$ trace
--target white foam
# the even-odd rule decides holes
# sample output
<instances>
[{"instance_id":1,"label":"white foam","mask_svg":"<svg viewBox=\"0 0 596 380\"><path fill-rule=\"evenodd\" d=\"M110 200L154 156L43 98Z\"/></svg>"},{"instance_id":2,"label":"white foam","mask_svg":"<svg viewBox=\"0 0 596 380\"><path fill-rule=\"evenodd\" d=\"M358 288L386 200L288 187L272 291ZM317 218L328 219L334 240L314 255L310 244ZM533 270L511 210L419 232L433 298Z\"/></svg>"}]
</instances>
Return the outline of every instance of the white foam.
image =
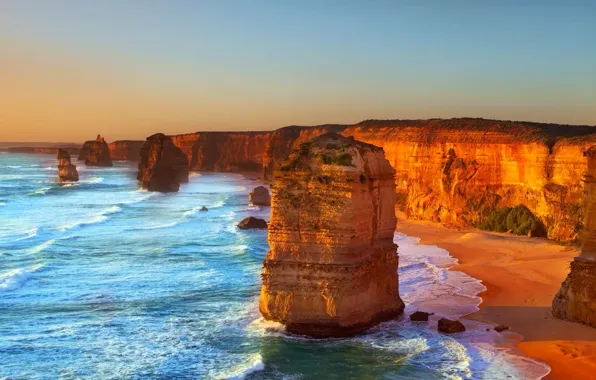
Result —
<instances>
[{"instance_id":1,"label":"white foam","mask_svg":"<svg viewBox=\"0 0 596 380\"><path fill-rule=\"evenodd\" d=\"M29 280L34 277L33 272L37 271L42 266L37 266L28 270L22 269L17 269L10 271L6 274L0 275L0 292L12 291L21 287Z\"/></svg>"},{"instance_id":2,"label":"white foam","mask_svg":"<svg viewBox=\"0 0 596 380\"><path fill-rule=\"evenodd\" d=\"M200 211L204 206L198 206L197 206L183 213L183 217L188 217L193 215ZM224 207L225 201L219 201L214 204L209 206L205 206L208 210Z\"/></svg>"},{"instance_id":3,"label":"white foam","mask_svg":"<svg viewBox=\"0 0 596 380\"><path fill-rule=\"evenodd\" d=\"M53 188L51 187L44 187L46 188L41 188L31 193L31 194L44 195L50 190Z\"/></svg>"},{"instance_id":4,"label":"white foam","mask_svg":"<svg viewBox=\"0 0 596 380\"><path fill-rule=\"evenodd\" d=\"M33 228L31 229L26 231L23 233L28 234L25 236L17 239L14 241L20 241L24 240L37 236L38 228Z\"/></svg>"},{"instance_id":5,"label":"white foam","mask_svg":"<svg viewBox=\"0 0 596 380\"><path fill-rule=\"evenodd\" d=\"M232 369L229 374L224 374L220 377L230 380L241 380L246 378L249 374L260 371L264 370L265 366L262 359L261 354L257 353L250 356L246 362L241 364L236 368Z\"/></svg>"},{"instance_id":6,"label":"white foam","mask_svg":"<svg viewBox=\"0 0 596 380\"><path fill-rule=\"evenodd\" d=\"M119 206L114 205L107 208L100 212L100 214L93 216L87 220L70 223L56 228L61 231L65 231L85 225L100 223L104 222L109 219L108 215L116 213L122 210Z\"/></svg>"},{"instance_id":7,"label":"white foam","mask_svg":"<svg viewBox=\"0 0 596 380\"><path fill-rule=\"evenodd\" d=\"M82 181L80 182L92 184L100 183L104 181L104 178L102 177L95 176L88 179Z\"/></svg>"}]
</instances>

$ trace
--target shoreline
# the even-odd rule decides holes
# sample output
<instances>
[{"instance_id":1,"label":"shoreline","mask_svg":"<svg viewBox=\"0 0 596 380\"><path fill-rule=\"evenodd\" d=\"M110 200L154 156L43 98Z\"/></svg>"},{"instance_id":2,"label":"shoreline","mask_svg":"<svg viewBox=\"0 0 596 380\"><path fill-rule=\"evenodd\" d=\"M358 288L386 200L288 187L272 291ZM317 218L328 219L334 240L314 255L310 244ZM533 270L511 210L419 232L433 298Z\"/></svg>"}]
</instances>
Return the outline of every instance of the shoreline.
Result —
<instances>
[{"instance_id":1,"label":"shoreline","mask_svg":"<svg viewBox=\"0 0 596 380\"><path fill-rule=\"evenodd\" d=\"M459 262L451 269L463 272L482 281L487 290L477 295L483 299L478 311L463 318L492 324L509 326L510 330L504 334L524 355L546 363L551 367L551 373L544 379L590 378L596 371L596 362L591 358L596 357L596 329L579 324L555 319L550 312L552 300L569 271L569 262L580 252L575 246L565 246L549 240L489 232L468 228L449 228L433 222L404 219L403 213L398 213L397 231L420 239L420 244L435 245L448 251Z\"/></svg>"}]
</instances>

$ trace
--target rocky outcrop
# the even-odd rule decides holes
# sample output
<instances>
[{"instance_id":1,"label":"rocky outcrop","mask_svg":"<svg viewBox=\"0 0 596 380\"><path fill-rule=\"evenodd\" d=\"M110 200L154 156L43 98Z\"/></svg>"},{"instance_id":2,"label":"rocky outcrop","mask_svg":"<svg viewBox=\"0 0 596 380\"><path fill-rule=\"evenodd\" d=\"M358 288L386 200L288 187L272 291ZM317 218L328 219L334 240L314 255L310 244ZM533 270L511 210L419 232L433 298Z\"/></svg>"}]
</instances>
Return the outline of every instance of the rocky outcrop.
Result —
<instances>
[{"instance_id":1,"label":"rocky outcrop","mask_svg":"<svg viewBox=\"0 0 596 380\"><path fill-rule=\"evenodd\" d=\"M431 313L419 311L417 311L412 314L409 317L411 321L421 322L425 322L429 320L429 315L430 317Z\"/></svg>"},{"instance_id":2,"label":"rocky outcrop","mask_svg":"<svg viewBox=\"0 0 596 380\"><path fill-rule=\"evenodd\" d=\"M319 337L352 335L383 321L394 318L403 311L404 305L398 294L397 261L397 247L393 242L396 219L394 210L395 196L394 170L385 158L382 149L353 139L330 133L304 143L294 150L275 173L268 238L271 248L263 265L260 311L265 318L285 324L289 332Z\"/></svg>"},{"instance_id":3,"label":"rocky outcrop","mask_svg":"<svg viewBox=\"0 0 596 380\"><path fill-rule=\"evenodd\" d=\"M75 182L79 180L79 176L75 165L72 164L70 155L67 151L62 149L58 149L57 153L58 167L58 181L61 182L70 181Z\"/></svg>"},{"instance_id":4,"label":"rocky outcrop","mask_svg":"<svg viewBox=\"0 0 596 380\"><path fill-rule=\"evenodd\" d=\"M170 137L160 133L148 137L140 152L140 161L138 167L138 173L137 180L141 182L143 188L150 191L167 192L178 192L180 184L188 182L189 172L188 163L185 155L178 147L174 145Z\"/></svg>"},{"instance_id":5,"label":"rocky outcrop","mask_svg":"<svg viewBox=\"0 0 596 380\"><path fill-rule=\"evenodd\" d=\"M447 319L448 318L441 318L438 322L438 331L444 333L449 333L447 334L454 333L463 332L465 331L465 327L460 321Z\"/></svg>"},{"instance_id":6,"label":"rocky outcrop","mask_svg":"<svg viewBox=\"0 0 596 380\"><path fill-rule=\"evenodd\" d=\"M136 162L140 161L140 151L145 142L146 141L132 140L119 140L113 142L109 144L109 149L112 160L120 160Z\"/></svg>"},{"instance_id":7,"label":"rocky outcrop","mask_svg":"<svg viewBox=\"0 0 596 380\"><path fill-rule=\"evenodd\" d=\"M113 166L112 159L111 159L109 147L104 138L99 135L95 140L86 141L80 151L78 159L80 161L84 161L86 166L92 166L109 167Z\"/></svg>"},{"instance_id":8,"label":"rocky outcrop","mask_svg":"<svg viewBox=\"0 0 596 380\"><path fill-rule=\"evenodd\" d=\"M289 153L303 142L327 132L336 132L383 148L387 158L395 169L398 202L409 218L430 220L457 226L478 226L499 208L525 205L545 225L549 239L573 240L581 228L581 205L583 186L581 178L586 167L582 152L596 141L596 129L588 126L575 126L465 118L454 119L406 120L371 120L352 125L325 125L313 127L290 126L269 132L206 132L173 136L173 141L187 154L192 170L245 171L262 171L265 178L269 178Z\"/></svg>"},{"instance_id":9,"label":"rocky outcrop","mask_svg":"<svg viewBox=\"0 0 596 380\"><path fill-rule=\"evenodd\" d=\"M267 188L263 186L258 186L252 190L249 194L249 200L253 205L262 206L270 206L271 200L269 192Z\"/></svg>"},{"instance_id":10,"label":"rocky outcrop","mask_svg":"<svg viewBox=\"0 0 596 380\"><path fill-rule=\"evenodd\" d=\"M249 229L267 229L268 227L267 222L263 219L258 218L250 216L244 219L240 222L237 225L237 227L244 230Z\"/></svg>"},{"instance_id":11,"label":"rocky outcrop","mask_svg":"<svg viewBox=\"0 0 596 380\"><path fill-rule=\"evenodd\" d=\"M596 147L592 147L584 153L589 161L585 178L584 215L584 228L580 236L582 247L580 255L574 259L570 266L570 272L553 301L553 315L558 318L581 323L596 327Z\"/></svg>"}]
</instances>

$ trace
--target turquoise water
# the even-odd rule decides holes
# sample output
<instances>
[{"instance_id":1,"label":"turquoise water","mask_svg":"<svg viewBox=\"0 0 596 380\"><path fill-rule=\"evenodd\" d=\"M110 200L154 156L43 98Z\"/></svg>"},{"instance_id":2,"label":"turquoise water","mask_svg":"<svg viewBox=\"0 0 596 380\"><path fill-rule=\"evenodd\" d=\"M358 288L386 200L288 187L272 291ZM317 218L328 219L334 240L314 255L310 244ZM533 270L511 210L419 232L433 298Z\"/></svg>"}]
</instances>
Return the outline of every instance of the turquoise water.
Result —
<instances>
[{"instance_id":1,"label":"turquoise water","mask_svg":"<svg viewBox=\"0 0 596 380\"><path fill-rule=\"evenodd\" d=\"M140 191L136 179L136 166L118 161L113 168L79 168L81 181L73 184L56 184L56 161L52 155L0 154L0 378L31 379L168 379L237 378L260 379L353 379L535 378L549 370L543 366L496 347L501 335L485 331L485 326L467 320L468 332L449 337L437 333L434 328L439 315L458 317L475 310L480 301L476 294L484 288L477 280L446 268L455 262L444 249L417 245L417 238L395 235L400 248L400 291L408 305L406 314L419 308L438 313L428 325L415 324L403 319L383 324L358 337L348 339L314 340L285 334L281 325L263 321L258 312L261 264L268 248L265 231L239 231L234 224L249 215L268 219L269 209L248 206L247 195L257 183L238 174L194 174L179 193L167 195ZM203 205L210 211L198 212Z\"/></svg>"}]
</instances>

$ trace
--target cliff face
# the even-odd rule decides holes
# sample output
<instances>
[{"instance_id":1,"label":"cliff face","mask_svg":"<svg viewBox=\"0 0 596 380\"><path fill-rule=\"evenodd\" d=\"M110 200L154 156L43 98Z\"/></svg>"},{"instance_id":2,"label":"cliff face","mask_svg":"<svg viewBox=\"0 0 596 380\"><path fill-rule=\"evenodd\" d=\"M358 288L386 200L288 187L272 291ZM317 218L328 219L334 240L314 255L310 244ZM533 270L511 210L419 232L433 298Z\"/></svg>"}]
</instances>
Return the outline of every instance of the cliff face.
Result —
<instances>
[{"instance_id":1,"label":"cliff face","mask_svg":"<svg viewBox=\"0 0 596 380\"><path fill-rule=\"evenodd\" d=\"M85 161L85 165L90 166L96 166L109 167L113 166L109 148L104 138L99 135L95 140L86 141L80 151L78 159L80 161Z\"/></svg>"},{"instance_id":2,"label":"cliff face","mask_svg":"<svg viewBox=\"0 0 596 380\"><path fill-rule=\"evenodd\" d=\"M596 148L591 148L586 153L588 160L588 167L585 178L584 217L584 229L579 236L582 243L582 249L580 255L571 263L570 272L553 301L553 315L558 318L582 323L596 327Z\"/></svg>"},{"instance_id":3,"label":"cliff face","mask_svg":"<svg viewBox=\"0 0 596 380\"><path fill-rule=\"evenodd\" d=\"M143 188L150 191L169 192L177 192L181 183L188 182L189 171L186 155L176 146L172 142L171 138L163 134L159 133L147 138L140 152L140 159L137 180L141 182Z\"/></svg>"},{"instance_id":4,"label":"cliff face","mask_svg":"<svg viewBox=\"0 0 596 380\"><path fill-rule=\"evenodd\" d=\"M410 218L426 219L459 226L476 226L496 209L524 204L545 224L550 239L570 240L575 238L582 222L583 183L581 179L586 167L586 160L582 153L596 142L596 130L587 126L573 126L463 118L453 119L367 121L353 125L328 125L313 127L286 127L270 132L225 133L211 132L174 136L173 141L188 155L192 170L247 171L262 171L265 178L270 178L272 173L289 153L303 142L327 132L337 132L383 148L387 158L396 171L398 202Z\"/></svg>"},{"instance_id":5,"label":"cliff face","mask_svg":"<svg viewBox=\"0 0 596 380\"><path fill-rule=\"evenodd\" d=\"M382 321L394 317L402 312L404 306L398 294L397 263L397 246L392 242L396 221L394 210L395 198L394 171L384 157L382 149L334 134L325 134L301 145L293 151L275 174L268 239L271 248L263 265L263 283L260 300L260 311L266 319L278 321L286 325L287 331L319 337L351 335Z\"/></svg>"},{"instance_id":6,"label":"cliff face","mask_svg":"<svg viewBox=\"0 0 596 380\"><path fill-rule=\"evenodd\" d=\"M6 149L7 152L12 153L40 154L57 154L58 149L66 151L70 154L79 154L79 148L75 147L68 147L66 146L61 148L51 147L10 147Z\"/></svg>"},{"instance_id":7,"label":"cliff face","mask_svg":"<svg viewBox=\"0 0 596 380\"><path fill-rule=\"evenodd\" d=\"M79 176L75 165L72 164L70 155L67 151L62 149L58 149L57 153L58 167L58 182L69 181L79 181Z\"/></svg>"},{"instance_id":8,"label":"cliff face","mask_svg":"<svg viewBox=\"0 0 596 380\"><path fill-rule=\"evenodd\" d=\"M140 161L140 151L145 142L146 141L128 140L119 140L113 142L109 144L110 157L114 160L122 160L136 162Z\"/></svg>"}]
</instances>

